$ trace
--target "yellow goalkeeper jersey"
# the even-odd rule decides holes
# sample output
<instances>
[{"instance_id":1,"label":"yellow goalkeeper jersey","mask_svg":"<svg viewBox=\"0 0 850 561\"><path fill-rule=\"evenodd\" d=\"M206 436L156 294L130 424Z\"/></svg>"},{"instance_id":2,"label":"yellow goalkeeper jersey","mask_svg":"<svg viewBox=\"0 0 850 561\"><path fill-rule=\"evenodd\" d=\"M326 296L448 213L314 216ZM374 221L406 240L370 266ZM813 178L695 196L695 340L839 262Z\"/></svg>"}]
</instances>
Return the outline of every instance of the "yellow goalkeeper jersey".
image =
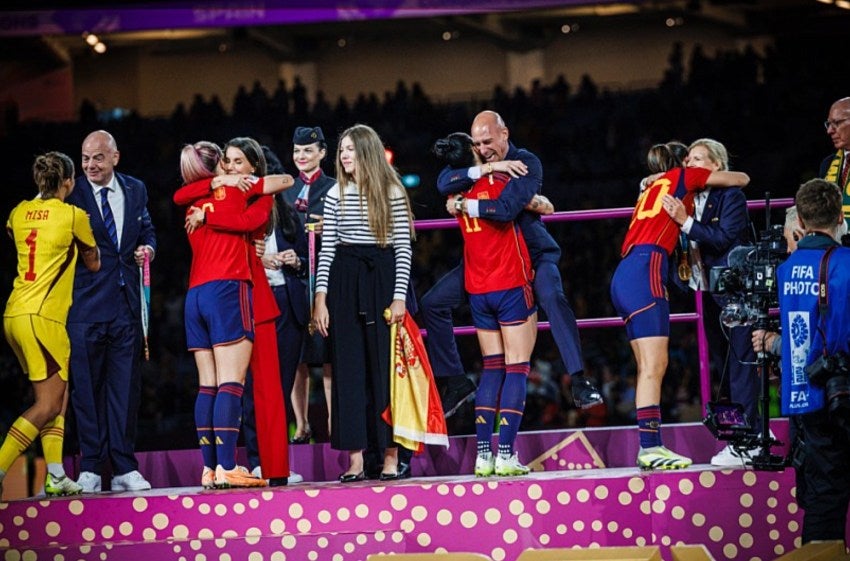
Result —
<instances>
[{"instance_id":1,"label":"yellow goalkeeper jersey","mask_svg":"<svg viewBox=\"0 0 850 561\"><path fill-rule=\"evenodd\" d=\"M55 198L45 199L37 198L19 203L12 211L6 225L17 249L17 276L14 281L12 292L7 302L4 316L10 317L28 314L34 314L65 324L72 301L73 282L78 251L77 245L93 248L96 244L88 217L84 210Z\"/></svg>"}]
</instances>

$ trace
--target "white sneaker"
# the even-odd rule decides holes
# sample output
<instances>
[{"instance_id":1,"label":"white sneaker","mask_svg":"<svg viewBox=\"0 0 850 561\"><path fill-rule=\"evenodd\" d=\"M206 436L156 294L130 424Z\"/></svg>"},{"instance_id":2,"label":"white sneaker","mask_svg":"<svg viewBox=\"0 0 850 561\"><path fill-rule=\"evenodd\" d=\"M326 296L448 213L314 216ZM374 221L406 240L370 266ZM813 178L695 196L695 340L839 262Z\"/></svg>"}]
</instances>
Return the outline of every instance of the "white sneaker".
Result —
<instances>
[{"instance_id":1,"label":"white sneaker","mask_svg":"<svg viewBox=\"0 0 850 561\"><path fill-rule=\"evenodd\" d=\"M480 453L476 456L476 460L474 470L474 475L477 477L488 477L494 474L495 466L495 458L491 451L484 453Z\"/></svg>"},{"instance_id":2,"label":"white sneaker","mask_svg":"<svg viewBox=\"0 0 850 561\"><path fill-rule=\"evenodd\" d=\"M760 451L759 447L737 450L730 444L729 444L711 458L711 465L723 467L741 467L752 464L752 460Z\"/></svg>"},{"instance_id":3,"label":"white sneaker","mask_svg":"<svg viewBox=\"0 0 850 561\"><path fill-rule=\"evenodd\" d=\"M96 493L101 492L101 476L92 472L86 471L81 472L77 482L82 488L82 493Z\"/></svg>"},{"instance_id":4,"label":"white sneaker","mask_svg":"<svg viewBox=\"0 0 850 561\"><path fill-rule=\"evenodd\" d=\"M293 471L290 471L290 475L287 479L287 485L300 483L304 481L303 476ZM252 476L262 479L262 471L261 466L256 466L251 472Z\"/></svg>"},{"instance_id":5,"label":"white sneaker","mask_svg":"<svg viewBox=\"0 0 850 561\"><path fill-rule=\"evenodd\" d=\"M530 468L522 464L518 458L518 454L515 452L511 455L498 454L495 460L494 470L496 475L501 476L512 476L525 475L530 472Z\"/></svg>"},{"instance_id":6,"label":"white sneaker","mask_svg":"<svg viewBox=\"0 0 850 561\"><path fill-rule=\"evenodd\" d=\"M151 490L151 485L138 471L134 470L125 474L112 477L111 486L112 491L136 491Z\"/></svg>"}]
</instances>

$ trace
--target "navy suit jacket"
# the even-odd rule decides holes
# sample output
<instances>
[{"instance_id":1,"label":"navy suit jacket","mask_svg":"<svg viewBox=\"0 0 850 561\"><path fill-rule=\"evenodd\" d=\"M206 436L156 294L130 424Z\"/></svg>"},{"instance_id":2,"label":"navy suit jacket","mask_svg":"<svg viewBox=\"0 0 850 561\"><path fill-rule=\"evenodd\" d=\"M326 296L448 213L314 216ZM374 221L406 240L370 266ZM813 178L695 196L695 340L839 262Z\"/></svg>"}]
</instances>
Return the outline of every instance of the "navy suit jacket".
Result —
<instances>
[{"instance_id":1,"label":"navy suit jacket","mask_svg":"<svg viewBox=\"0 0 850 561\"><path fill-rule=\"evenodd\" d=\"M522 233L534 265L541 260L547 260L558 263L561 252L557 243L548 232L539 214L523 210L534 196L542 191L542 163L531 151L516 148L511 142L504 160L519 160L526 164L528 171L527 175L510 180L496 200L479 200L479 213L482 218L502 222L515 220ZM439 174L437 186L440 193L447 196L468 190L475 182L468 177L466 168L458 170L447 167Z\"/></svg>"},{"instance_id":2,"label":"navy suit jacket","mask_svg":"<svg viewBox=\"0 0 850 561\"><path fill-rule=\"evenodd\" d=\"M109 237L101 215L99 203L95 199L91 185L85 176L77 177L73 192L65 199L66 203L72 204L86 211L100 252L101 267L98 272L89 271L79 259L77 263L74 281L73 302L69 313L68 322L94 323L111 321L115 319L120 308L115 305L119 298L128 298L134 318L140 317L139 269L135 262L134 251L140 245L147 245L156 249L155 231L147 207L148 197L146 187L142 181L127 175L114 173L123 190L125 199L124 217L120 248L116 250ZM122 273L125 284L126 297L122 292L119 280Z\"/></svg>"},{"instance_id":3,"label":"navy suit jacket","mask_svg":"<svg viewBox=\"0 0 850 561\"><path fill-rule=\"evenodd\" d=\"M307 260L308 248L306 234L300 226L296 228L295 239L292 243L283 236L282 229L278 226L274 231L278 252L293 249L301 262L301 267L297 271L294 267L284 266L280 270L284 274L286 290L294 318L298 325L305 326L309 320L309 306L307 296L307 287L304 280L307 274L308 265ZM286 206L277 202L279 213L287 212ZM296 220L299 213L292 210L293 216ZM275 196L281 198L286 191ZM287 310L281 310L281 313L286 314Z\"/></svg>"},{"instance_id":4,"label":"navy suit jacket","mask_svg":"<svg viewBox=\"0 0 850 561\"><path fill-rule=\"evenodd\" d=\"M751 243L751 230L745 195L740 188L712 188L709 193L700 220L694 220L687 238L699 244L700 254L706 273L709 278L711 267L726 266L730 251L735 247ZM680 289L689 290L687 283L683 283L674 271L670 276ZM671 260L671 266L675 268L676 260Z\"/></svg>"},{"instance_id":5,"label":"navy suit jacket","mask_svg":"<svg viewBox=\"0 0 850 561\"><path fill-rule=\"evenodd\" d=\"M751 242L749 217L745 196L742 190L737 188L712 188L709 193L700 221L695 220L688 235L689 240L698 243L702 260L707 271L716 266L726 266L729 252L734 248Z\"/></svg>"},{"instance_id":6,"label":"navy suit jacket","mask_svg":"<svg viewBox=\"0 0 850 561\"><path fill-rule=\"evenodd\" d=\"M307 213L298 213L300 219L303 223L309 219L309 214L323 215L324 201L328 191L336 184L336 179L325 174L322 170L320 177L316 179L310 188L308 196L308 208ZM297 197L304 185L303 181L297 173L294 178L294 184L291 188L284 190L281 194L293 207Z\"/></svg>"}]
</instances>

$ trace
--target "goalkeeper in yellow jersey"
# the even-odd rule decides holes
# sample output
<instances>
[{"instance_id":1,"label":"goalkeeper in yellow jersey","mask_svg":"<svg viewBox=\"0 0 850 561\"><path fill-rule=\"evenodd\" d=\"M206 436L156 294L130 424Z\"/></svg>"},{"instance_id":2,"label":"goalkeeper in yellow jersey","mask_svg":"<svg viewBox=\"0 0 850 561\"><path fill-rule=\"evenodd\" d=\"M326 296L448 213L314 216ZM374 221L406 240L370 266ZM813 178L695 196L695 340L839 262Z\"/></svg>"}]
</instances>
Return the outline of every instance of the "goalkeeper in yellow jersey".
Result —
<instances>
[{"instance_id":1,"label":"goalkeeper in yellow jersey","mask_svg":"<svg viewBox=\"0 0 850 561\"><path fill-rule=\"evenodd\" d=\"M3 317L4 332L23 369L33 384L35 403L14 421L0 448L0 494L3 479L14 460L40 435L47 468L45 492L48 496L78 494L83 489L65 473L62 461L65 414L68 400L68 370L70 354L70 344L65 325L71 303L76 259L80 256L89 270L96 271L100 269L100 258L88 217L84 211L63 201L74 188L74 163L66 154L50 152L36 158L33 167L33 178L40 192L36 198L21 202L12 211L5 226L17 249L17 274Z\"/></svg>"}]
</instances>

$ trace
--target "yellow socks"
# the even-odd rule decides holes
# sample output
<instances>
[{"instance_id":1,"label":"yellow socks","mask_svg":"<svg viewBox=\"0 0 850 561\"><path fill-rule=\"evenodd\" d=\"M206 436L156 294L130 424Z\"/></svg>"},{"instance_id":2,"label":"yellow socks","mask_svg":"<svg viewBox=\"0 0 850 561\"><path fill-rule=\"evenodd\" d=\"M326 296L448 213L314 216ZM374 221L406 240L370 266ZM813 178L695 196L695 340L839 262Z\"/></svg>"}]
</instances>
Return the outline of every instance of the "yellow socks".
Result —
<instances>
[{"instance_id":1,"label":"yellow socks","mask_svg":"<svg viewBox=\"0 0 850 561\"><path fill-rule=\"evenodd\" d=\"M55 419L44 426L40 431L40 435L44 457L49 472L53 475L57 477L65 474L62 462L63 445L64 437L65 419L63 415L58 415Z\"/></svg>"},{"instance_id":2,"label":"yellow socks","mask_svg":"<svg viewBox=\"0 0 850 561\"><path fill-rule=\"evenodd\" d=\"M16 458L26 450L39 433L38 429L26 419L21 416L16 419L10 428L8 433L0 449L0 471L7 472ZM60 458L61 456L61 443L60 445Z\"/></svg>"}]
</instances>

